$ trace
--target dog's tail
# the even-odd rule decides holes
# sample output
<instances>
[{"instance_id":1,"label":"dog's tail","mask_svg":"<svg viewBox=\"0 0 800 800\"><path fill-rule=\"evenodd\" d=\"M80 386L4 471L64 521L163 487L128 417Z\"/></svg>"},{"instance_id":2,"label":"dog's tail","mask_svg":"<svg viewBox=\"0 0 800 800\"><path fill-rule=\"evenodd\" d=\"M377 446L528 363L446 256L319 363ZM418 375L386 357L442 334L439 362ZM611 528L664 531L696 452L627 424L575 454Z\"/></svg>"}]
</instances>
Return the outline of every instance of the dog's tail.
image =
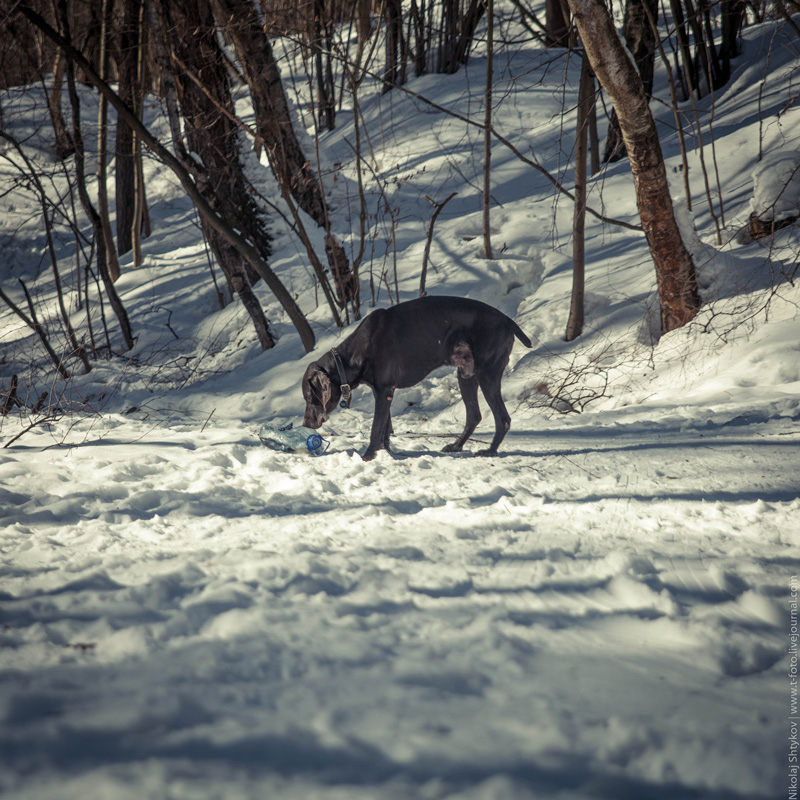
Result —
<instances>
[{"instance_id":1,"label":"dog's tail","mask_svg":"<svg viewBox=\"0 0 800 800\"><path fill-rule=\"evenodd\" d=\"M532 343L530 339L514 321L510 319L511 323L513 332L517 339L521 342L527 347L530 348L532 347Z\"/></svg>"}]
</instances>

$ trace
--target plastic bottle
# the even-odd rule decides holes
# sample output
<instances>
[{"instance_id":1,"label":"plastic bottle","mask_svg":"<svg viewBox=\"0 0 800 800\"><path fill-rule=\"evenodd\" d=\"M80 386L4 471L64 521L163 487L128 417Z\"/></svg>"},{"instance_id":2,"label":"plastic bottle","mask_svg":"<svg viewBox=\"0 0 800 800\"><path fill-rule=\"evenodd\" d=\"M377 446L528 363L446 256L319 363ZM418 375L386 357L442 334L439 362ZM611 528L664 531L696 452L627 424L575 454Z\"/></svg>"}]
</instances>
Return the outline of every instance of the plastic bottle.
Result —
<instances>
[{"instance_id":1,"label":"plastic bottle","mask_svg":"<svg viewBox=\"0 0 800 800\"><path fill-rule=\"evenodd\" d=\"M293 423L280 427L275 424L264 424L259 432L259 438L264 445L272 449L284 452L297 451L306 451L315 456L321 456L326 452L330 443L313 429L302 426L294 427Z\"/></svg>"}]
</instances>

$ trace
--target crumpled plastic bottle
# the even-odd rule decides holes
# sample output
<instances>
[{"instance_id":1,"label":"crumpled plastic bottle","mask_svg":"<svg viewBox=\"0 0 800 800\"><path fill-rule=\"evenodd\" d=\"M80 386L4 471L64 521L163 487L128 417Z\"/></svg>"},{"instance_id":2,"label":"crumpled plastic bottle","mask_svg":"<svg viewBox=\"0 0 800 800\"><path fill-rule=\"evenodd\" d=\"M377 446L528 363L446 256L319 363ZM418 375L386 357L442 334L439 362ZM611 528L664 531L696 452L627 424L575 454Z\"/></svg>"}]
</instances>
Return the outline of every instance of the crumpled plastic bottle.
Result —
<instances>
[{"instance_id":1,"label":"crumpled plastic bottle","mask_svg":"<svg viewBox=\"0 0 800 800\"><path fill-rule=\"evenodd\" d=\"M259 433L259 438L264 445L272 449L284 452L299 451L306 451L315 456L322 456L331 444L313 429L301 425L296 427L291 423L281 427L268 423L263 425Z\"/></svg>"}]
</instances>

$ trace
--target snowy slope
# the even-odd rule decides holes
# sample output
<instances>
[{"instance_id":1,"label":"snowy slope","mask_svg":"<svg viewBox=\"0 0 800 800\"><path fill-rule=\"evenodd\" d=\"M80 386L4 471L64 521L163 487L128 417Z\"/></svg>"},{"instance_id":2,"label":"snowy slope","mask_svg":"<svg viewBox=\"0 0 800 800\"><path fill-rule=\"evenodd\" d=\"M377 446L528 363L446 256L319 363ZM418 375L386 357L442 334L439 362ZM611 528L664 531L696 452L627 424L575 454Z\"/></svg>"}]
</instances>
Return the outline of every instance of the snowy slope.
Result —
<instances>
[{"instance_id":1,"label":"snowy slope","mask_svg":"<svg viewBox=\"0 0 800 800\"><path fill-rule=\"evenodd\" d=\"M219 311L193 212L158 163L147 163L154 227L142 269L125 271L118 285L139 336L135 350L63 385L50 381L28 330L1 308L2 386L17 372L29 398L46 390L81 413L7 416L0 425L0 620L0 793L13 800L184 798L515 800L525 798L768 798L785 796L789 772L790 581L800 567L800 288L792 284L800 242L795 225L768 242L741 244L736 235L750 212L760 133L765 150L800 148L799 111L785 106L799 44L767 27L749 30L734 78L716 102L715 128L721 187L730 206L722 246L701 198L681 221L698 263L706 305L696 323L658 339L654 274L642 237L592 220L587 226L587 331L576 344L563 343L570 281L570 206L554 200L546 181L498 146L494 190L495 261L480 257L480 132L398 93L363 100L377 169L395 212L398 282L403 300L416 295L430 197L459 192L437 222L428 283L431 293L466 294L512 314L535 342L531 351L516 343L503 387L513 426L497 458L439 453L464 424L455 375L444 369L395 398L395 452L361 462L371 419L371 393L365 389L323 429L332 447L322 459L261 447L256 432L263 422L296 419L303 409L298 383L306 365L343 337L307 287L305 256L276 220L274 265L313 320L319 347L307 356L274 301L259 289L279 343L262 354L238 305ZM542 54L523 48L497 57L509 88L497 110L499 128L557 172L567 162L572 133L558 129L560 75L542 79ZM4 288L16 296L21 276L54 308L34 205L18 190L3 200ZM351 128L343 111L339 128L321 140L323 161L343 164L330 184L337 232L352 246L355 229ZM419 78L409 88L463 114L480 115L480 53L460 75ZM610 216L636 222L629 170L620 162L592 183L591 202ZM44 106L34 91L2 98L7 121L46 159L47 128L30 121ZM395 281L386 215L375 221L364 279ZM670 170L679 164L676 142L663 137ZM767 206L771 177L766 173L754 202ZM493 428L485 418L471 447L478 450ZM694 152L691 174L697 199L704 194ZM2 161L0 180L8 188L14 172ZM378 209L383 196L371 186L369 200ZM665 127L672 115L653 105ZM384 282L376 301L389 303Z\"/></svg>"}]
</instances>

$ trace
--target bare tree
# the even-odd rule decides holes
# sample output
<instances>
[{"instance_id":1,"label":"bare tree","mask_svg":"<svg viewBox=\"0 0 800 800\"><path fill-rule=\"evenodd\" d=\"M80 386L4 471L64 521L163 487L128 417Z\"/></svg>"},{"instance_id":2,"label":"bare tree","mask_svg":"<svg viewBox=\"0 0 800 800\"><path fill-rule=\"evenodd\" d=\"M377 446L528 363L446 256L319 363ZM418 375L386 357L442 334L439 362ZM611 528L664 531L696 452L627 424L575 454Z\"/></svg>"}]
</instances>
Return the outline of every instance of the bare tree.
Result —
<instances>
[{"instance_id":1,"label":"bare tree","mask_svg":"<svg viewBox=\"0 0 800 800\"><path fill-rule=\"evenodd\" d=\"M293 129L291 111L284 91L280 72L268 37L252 3L238 0L215 0L217 15L222 30L232 41L253 101L257 132L266 149L272 170L280 184L287 188L299 206L320 226L326 226L325 202L318 179L311 168Z\"/></svg>"},{"instance_id":2,"label":"bare tree","mask_svg":"<svg viewBox=\"0 0 800 800\"><path fill-rule=\"evenodd\" d=\"M62 160L67 158L74 153L74 144L68 131L61 107L61 99L66 62L61 50L57 50L53 67L51 85L48 95L48 104L51 122L55 133L55 148L57 157Z\"/></svg>"},{"instance_id":3,"label":"bare tree","mask_svg":"<svg viewBox=\"0 0 800 800\"><path fill-rule=\"evenodd\" d=\"M234 0L214 0L220 26L233 43L252 97L259 144L264 146L273 172L282 190L289 193L300 208L326 231L325 248L341 306L354 297L351 285L355 279L344 249L331 230L323 188L296 136L292 122L292 116L284 90L280 72L267 33L257 14L252 2L241 3ZM300 227L303 223L297 216L296 221Z\"/></svg>"},{"instance_id":4,"label":"bare tree","mask_svg":"<svg viewBox=\"0 0 800 800\"><path fill-rule=\"evenodd\" d=\"M483 223L484 257L488 260L493 258L490 223L491 185L492 103L493 63L494 0L486 0L487 26L487 55L486 78L484 97L484 153L483 176L483 195L482 199Z\"/></svg>"},{"instance_id":5,"label":"bare tree","mask_svg":"<svg viewBox=\"0 0 800 800\"><path fill-rule=\"evenodd\" d=\"M682 239L675 217L660 144L644 87L635 67L621 43L609 12L601 0L569 0L569 5L595 75L610 98L617 113L632 169L640 218L655 265L661 308L661 332L667 332L688 323L696 314L700 304L694 263Z\"/></svg>"},{"instance_id":6,"label":"bare tree","mask_svg":"<svg viewBox=\"0 0 800 800\"><path fill-rule=\"evenodd\" d=\"M179 104L181 121L177 117L178 102L168 102L174 146L185 167L194 174L199 189L211 207L224 219L234 219L265 259L270 254L269 239L264 221L248 191L240 160L238 144L238 127L232 120L232 102L225 64L219 49L211 7L203 0L182 0L180 5L164 2L158 10L158 48L160 65L169 91L175 91ZM248 275L248 264L239 251L206 220L202 218L201 225L211 248L227 279L232 293L238 295L250 317L262 348L269 349L275 345L264 312L252 288L251 277L257 279L258 275Z\"/></svg>"},{"instance_id":7,"label":"bare tree","mask_svg":"<svg viewBox=\"0 0 800 800\"><path fill-rule=\"evenodd\" d=\"M385 81L383 91L388 93L394 85L405 83L405 53L406 47L403 32L403 24L401 0L383 0L385 31L385 44L386 50L384 79Z\"/></svg>"},{"instance_id":8,"label":"bare tree","mask_svg":"<svg viewBox=\"0 0 800 800\"><path fill-rule=\"evenodd\" d=\"M75 149L75 167L77 190L84 211L91 222L96 248L97 262L107 297L119 323L126 350L133 349L134 341L131 326L126 310L114 286L113 277L110 272L107 256L106 237L101 217L91 201L87 187L87 178L85 170L85 153L81 128L79 96L76 87L75 72L73 59L68 57L66 61L66 71L67 85L72 114L72 138ZM67 44L71 43L67 6L66 0L58 0L58 15L64 38Z\"/></svg>"},{"instance_id":9,"label":"bare tree","mask_svg":"<svg viewBox=\"0 0 800 800\"><path fill-rule=\"evenodd\" d=\"M443 0L442 5L441 25L439 33L440 43L437 71L443 73L455 73L461 65L465 64L474 38L477 27L485 10L484 0Z\"/></svg>"},{"instance_id":10,"label":"bare tree","mask_svg":"<svg viewBox=\"0 0 800 800\"><path fill-rule=\"evenodd\" d=\"M585 50L581 61L575 153L575 199L573 219L573 279L570 309L565 337L566 341L572 341L582 333L584 321L585 249L584 235L587 197L587 160L589 121L594 95L594 80Z\"/></svg>"},{"instance_id":11,"label":"bare tree","mask_svg":"<svg viewBox=\"0 0 800 800\"><path fill-rule=\"evenodd\" d=\"M306 352L314 348L315 337L308 322L293 297L256 249L229 220L222 217L209 203L200 190L193 175L178 157L174 155L155 137L112 88L102 79L89 61L71 42L52 27L41 15L25 4L21 4L15 9L60 48L70 60L79 66L88 80L106 97L116 110L134 130L147 148L175 174L203 220L240 253L247 263L262 278L278 300L297 329ZM101 251L98 247L98 260Z\"/></svg>"},{"instance_id":12,"label":"bare tree","mask_svg":"<svg viewBox=\"0 0 800 800\"><path fill-rule=\"evenodd\" d=\"M107 98L100 96L98 106L97 153L97 178L98 212L100 216L109 274L114 283L120 276L120 267L111 226L108 200L107 177L108 104ZM100 76L106 81L110 62L108 52L110 33L109 29L113 10L113 0L101 0L101 23L99 61Z\"/></svg>"},{"instance_id":13,"label":"bare tree","mask_svg":"<svg viewBox=\"0 0 800 800\"><path fill-rule=\"evenodd\" d=\"M123 255L132 249L135 235L136 201L137 189L143 191L137 180L137 151L133 129L122 119L118 119L116 126L115 154L116 162L115 187L116 199L116 228L118 252ZM117 67L120 98L133 109L137 108L140 90L139 81L139 67L143 33L143 14L144 0L137 0L123 3L122 17L114 54Z\"/></svg>"},{"instance_id":14,"label":"bare tree","mask_svg":"<svg viewBox=\"0 0 800 800\"><path fill-rule=\"evenodd\" d=\"M325 0L313 0L313 11L308 21L308 39L313 56L317 85L318 126L322 129L333 130L335 126L335 86L333 78L332 53L332 22L327 12Z\"/></svg>"},{"instance_id":15,"label":"bare tree","mask_svg":"<svg viewBox=\"0 0 800 800\"><path fill-rule=\"evenodd\" d=\"M64 293L56 251L52 221L46 192L37 171L18 140L5 131L0 130L0 139L9 142L14 148L25 165L26 184L35 191L41 212L47 246L62 323L72 351L82 362L86 373L91 372L91 365L85 349L78 339L70 319L65 302ZM32 326L9 302L10 307L39 335L46 348L48 347L47 339L37 322ZM32 320L36 320L33 304L29 301ZM22 284L28 299L29 295Z\"/></svg>"}]
</instances>

